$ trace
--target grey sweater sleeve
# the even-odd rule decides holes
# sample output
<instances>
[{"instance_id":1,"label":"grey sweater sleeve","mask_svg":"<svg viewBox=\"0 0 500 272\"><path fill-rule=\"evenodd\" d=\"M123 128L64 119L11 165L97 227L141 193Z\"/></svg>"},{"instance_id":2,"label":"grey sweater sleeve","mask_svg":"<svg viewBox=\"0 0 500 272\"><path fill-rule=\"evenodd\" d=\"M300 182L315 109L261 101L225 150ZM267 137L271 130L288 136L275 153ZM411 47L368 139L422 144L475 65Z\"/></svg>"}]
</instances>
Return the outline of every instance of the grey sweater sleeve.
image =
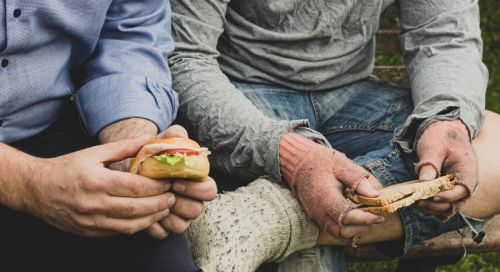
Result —
<instances>
[{"instance_id":1,"label":"grey sweater sleeve","mask_svg":"<svg viewBox=\"0 0 500 272\"><path fill-rule=\"evenodd\" d=\"M479 24L479 10L477 0L429 0L425 1L411 0L400 0L398 6L402 31L400 37L400 43L404 52L404 58L409 75L415 108L413 113L396 136L396 140L404 150L409 151L413 150L416 142L427 124L436 119L442 119L446 120L460 118L468 128L471 138L475 137L484 120L485 94L488 77L488 70L482 62L482 42Z\"/></svg>"},{"instance_id":2,"label":"grey sweater sleeve","mask_svg":"<svg viewBox=\"0 0 500 272\"><path fill-rule=\"evenodd\" d=\"M323 138L320 134L300 127L307 126L307 121L303 120L290 121L281 121L272 119L266 116L259 110L239 91L234 87L220 69L217 61L218 53L216 47L218 39L223 31L227 1L221 0L172 0L173 14L173 35L176 42L176 48L169 60L173 79L173 87L179 94L180 106L178 115L193 137L212 150L211 163L221 171L247 179L251 179L266 174L281 182L278 152L280 136L288 131L304 132L311 138Z\"/></svg>"}]
</instances>

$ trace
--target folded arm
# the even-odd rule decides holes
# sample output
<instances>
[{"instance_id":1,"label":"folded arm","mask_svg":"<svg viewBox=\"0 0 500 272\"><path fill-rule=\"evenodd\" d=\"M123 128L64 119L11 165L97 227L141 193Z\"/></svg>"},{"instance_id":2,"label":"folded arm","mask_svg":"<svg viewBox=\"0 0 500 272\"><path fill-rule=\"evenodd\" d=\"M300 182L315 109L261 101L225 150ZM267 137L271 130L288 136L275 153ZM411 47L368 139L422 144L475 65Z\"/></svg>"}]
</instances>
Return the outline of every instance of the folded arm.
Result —
<instances>
[{"instance_id":1,"label":"folded arm","mask_svg":"<svg viewBox=\"0 0 500 272\"><path fill-rule=\"evenodd\" d=\"M157 131L166 129L174 119L178 104L176 95L171 89L171 78L167 63L165 59L173 50L174 44L170 34L170 15L168 1L158 0L148 1L148 5L141 5L129 0L123 0L113 2L106 14L106 18L102 27L99 39L92 56L82 69L84 77L83 85L76 94L77 102L84 124L91 135L95 136L105 127L115 122L129 118L139 118L148 120L158 126Z\"/></svg>"}]
</instances>

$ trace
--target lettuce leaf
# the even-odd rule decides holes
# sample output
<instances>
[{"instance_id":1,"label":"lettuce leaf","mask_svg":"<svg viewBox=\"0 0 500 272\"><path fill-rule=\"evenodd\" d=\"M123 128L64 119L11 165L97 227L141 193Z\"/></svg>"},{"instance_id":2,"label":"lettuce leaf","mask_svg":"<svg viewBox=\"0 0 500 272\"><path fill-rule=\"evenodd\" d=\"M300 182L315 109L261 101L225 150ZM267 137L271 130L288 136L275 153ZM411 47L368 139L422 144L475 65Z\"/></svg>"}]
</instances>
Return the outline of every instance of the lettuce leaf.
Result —
<instances>
[{"instance_id":1,"label":"lettuce leaf","mask_svg":"<svg viewBox=\"0 0 500 272\"><path fill-rule=\"evenodd\" d=\"M164 154L156 156L153 156L153 158L159 161L159 162L169 164L173 166L183 160L186 166L192 166L194 163L192 156L176 153L178 154Z\"/></svg>"}]
</instances>

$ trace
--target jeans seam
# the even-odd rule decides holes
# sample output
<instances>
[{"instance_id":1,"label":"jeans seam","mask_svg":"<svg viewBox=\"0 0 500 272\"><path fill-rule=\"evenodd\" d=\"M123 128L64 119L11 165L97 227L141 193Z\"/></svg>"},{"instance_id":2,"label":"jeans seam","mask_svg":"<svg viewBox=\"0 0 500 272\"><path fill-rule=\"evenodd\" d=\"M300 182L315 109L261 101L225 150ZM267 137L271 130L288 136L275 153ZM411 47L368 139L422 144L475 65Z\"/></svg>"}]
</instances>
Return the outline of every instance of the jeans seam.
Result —
<instances>
[{"instance_id":1,"label":"jeans seam","mask_svg":"<svg viewBox=\"0 0 500 272\"><path fill-rule=\"evenodd\" d=\"M314 114L316 127L318 126L320 117L318 109L319 108L319 104L316 99L313 93L314 92L309 92L309 99L312 105L313 112ZM315 127L314 129L316 129Z\"/></svg>"}]
</instances>

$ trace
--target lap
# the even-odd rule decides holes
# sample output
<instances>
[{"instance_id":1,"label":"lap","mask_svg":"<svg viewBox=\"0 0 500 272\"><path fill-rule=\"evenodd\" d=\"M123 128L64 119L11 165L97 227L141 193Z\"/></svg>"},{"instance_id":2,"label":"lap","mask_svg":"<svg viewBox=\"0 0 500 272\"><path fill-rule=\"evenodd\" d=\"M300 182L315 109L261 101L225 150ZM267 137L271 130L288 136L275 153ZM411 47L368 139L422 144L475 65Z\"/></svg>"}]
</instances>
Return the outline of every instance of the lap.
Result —
<instances>
[{"instance_id":1,"label":"lap","mask_svg":"<svg viewBox=\"0 0 500 272\"><path fill-rule=\"evenodd\" d=\"M335 148L340 150L357 163L370 170L379 181L385 186L418 178L413 168L417 160L415 154L403 153L391 143L394 133L404 122L411 113L413 108L410 92L402 88L373 80L369 79L334 89L316 92L304 92L259 84L235 84L261 111L273 118L280 119L308 119L312 128L323 134ZM404 240L385 248L392 249L395 255L399 255L416 242L429 239L447 231L455 230L466 225L465 219L480 226L483 222L475 222L470 218L466 218L458 214L448 221L444 222L436 217L426 215L417 208L409 207L400 210L399 217L402 222L405 233Z\"/></svg>"},{"instance_id":2,"label":"lap","mask_svg":"<svg viewBox=\"0 0 500 272\"><path fill-rule=\"evenodd\" d=\"M272 85L232 82L259 109L265 114L274 119L283 120L307 119L311 128L316 130L325 136L333 147L344 152L347 156L352 158L384 147L389 144L396 130L406 119L410 115L413 108L410 92L408 90L371 79L366 79L344 86L329 90L306 92Z\"/></svg>"}]
</instances>

